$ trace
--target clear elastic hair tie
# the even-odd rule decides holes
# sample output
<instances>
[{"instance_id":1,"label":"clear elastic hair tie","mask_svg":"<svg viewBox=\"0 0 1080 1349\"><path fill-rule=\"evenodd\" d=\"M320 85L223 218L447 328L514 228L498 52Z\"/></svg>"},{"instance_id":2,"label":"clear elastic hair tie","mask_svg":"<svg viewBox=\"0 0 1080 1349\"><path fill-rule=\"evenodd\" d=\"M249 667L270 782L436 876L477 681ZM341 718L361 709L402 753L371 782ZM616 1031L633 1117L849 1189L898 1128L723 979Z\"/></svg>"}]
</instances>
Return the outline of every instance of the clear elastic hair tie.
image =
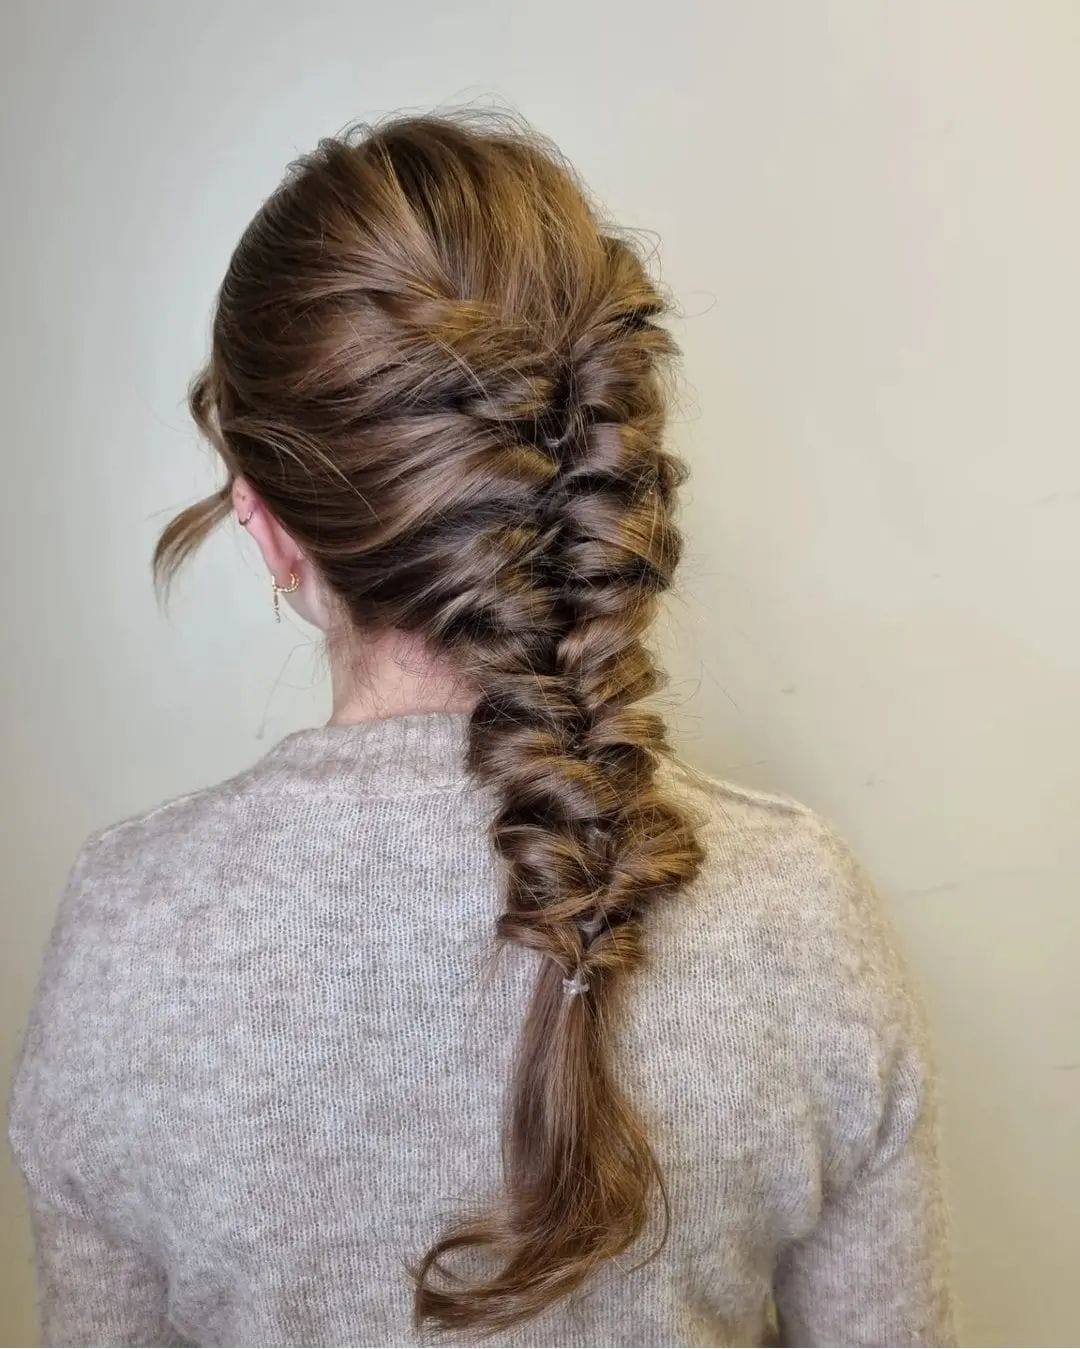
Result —
<instances>
[{"instance_id":1,"label":"clear elastic hair tie","mask_svg":"<svg viewBox=\"0 0 1080 1349\"><path fill-rule=\"evenodd\" d=\"M579 968L571 978L564 978L562 982L564 993L567 997L571 997L583 994L589 989L589 981Z\"/></svg>"}]
</instances>

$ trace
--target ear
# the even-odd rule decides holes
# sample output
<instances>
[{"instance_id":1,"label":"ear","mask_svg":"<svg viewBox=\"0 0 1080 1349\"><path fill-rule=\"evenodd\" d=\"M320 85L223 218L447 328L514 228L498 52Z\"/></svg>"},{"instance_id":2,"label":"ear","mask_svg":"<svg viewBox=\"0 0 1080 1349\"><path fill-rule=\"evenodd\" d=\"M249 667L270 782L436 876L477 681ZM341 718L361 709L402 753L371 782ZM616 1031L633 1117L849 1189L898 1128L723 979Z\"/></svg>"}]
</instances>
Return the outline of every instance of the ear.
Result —
<instances>
[{"instance_id":1,"label":"ear","mask_svg":"<svg viewBox=\"0 0 1080 1349\"><path fill-rule=\"evenodd\" d=\"M238 520L258 545L271 576L280 585L287 586L291 575L299 575L298 565L301 557L299 548L270 512L246 479L239 477L233 481L232 496Z\"/></svg>"},{"instance_id":2,"label":"ear","mask_svg":"<svg viewBox=\"0 0 1080 1349\"><path fill-rule=\"evenodd\" d=\"M293 609L308 621L319 627L325 627L327 623L319 580L314 568L295 541L279 522L245 478L237 476L232 483L232 500L238 521L258 546L271 577L280 587L287 587L294 576L300 579L300 587L285 597Z\"/></svg>"}]
</instances>

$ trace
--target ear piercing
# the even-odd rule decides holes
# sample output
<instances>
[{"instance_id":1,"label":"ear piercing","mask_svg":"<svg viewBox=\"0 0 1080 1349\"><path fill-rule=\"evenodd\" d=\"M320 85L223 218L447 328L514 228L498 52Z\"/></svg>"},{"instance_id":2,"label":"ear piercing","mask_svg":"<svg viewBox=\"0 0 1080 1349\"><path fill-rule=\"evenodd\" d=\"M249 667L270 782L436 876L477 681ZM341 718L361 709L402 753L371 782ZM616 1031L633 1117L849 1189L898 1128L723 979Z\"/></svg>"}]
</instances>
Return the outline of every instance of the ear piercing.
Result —
<instances>
[{"instance_id":1,"label":"ear piercing","mask_svg":"<svg viewBox=\"0 0 1080 1349\"><path fill-rule=\"evenodd\" d=\"M272 597L275 622L280 623L281 619L279 601L279 594L290 594L299 589L301 583L299 576L290 571L289 583L285 585L279 585L272 576Z\"/></svg>"}]
</instances>

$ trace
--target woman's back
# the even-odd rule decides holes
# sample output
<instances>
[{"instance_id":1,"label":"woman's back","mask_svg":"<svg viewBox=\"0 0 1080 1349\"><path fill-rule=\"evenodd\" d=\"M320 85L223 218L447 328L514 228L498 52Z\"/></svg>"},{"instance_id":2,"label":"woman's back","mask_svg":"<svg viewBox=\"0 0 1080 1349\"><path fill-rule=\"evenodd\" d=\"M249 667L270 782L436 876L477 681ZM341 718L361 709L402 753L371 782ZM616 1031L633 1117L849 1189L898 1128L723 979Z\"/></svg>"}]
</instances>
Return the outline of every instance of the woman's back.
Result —
<instances>
[{"instance_id":1,"label":"woman's back","mask_svg":"<svg viewBox=\"0 0 1080 1349\"><path fill-rule=\"evenodd\" d=\"M291 735L246 774L105 832L81 853L59 918L16 1087L11 1137L31 1188L41 1256L47 1343L416 1344L408 1269L460 1213L498 1203L503 1103L542 954L514 944L493 955L492 934L506 888L489 836L494 802L464 769L469 717L445 713L322 728ZM870 887L849 853L817 817L795 803L696 779L675 765L664 770L665 789L697 823L706 863L685 894L653 908L645 966L629 982L611 1039L614 1074L644 1120L666 1188L671 1224L663 1246L663 1205L657 1204L639 1241L568 1297L500 1335L499 1344L666 1345L762 1343L775 1295L784 1340L794 1343L949 1343L940 1208L919 1024Z\"/></svg>"}]
</instances>

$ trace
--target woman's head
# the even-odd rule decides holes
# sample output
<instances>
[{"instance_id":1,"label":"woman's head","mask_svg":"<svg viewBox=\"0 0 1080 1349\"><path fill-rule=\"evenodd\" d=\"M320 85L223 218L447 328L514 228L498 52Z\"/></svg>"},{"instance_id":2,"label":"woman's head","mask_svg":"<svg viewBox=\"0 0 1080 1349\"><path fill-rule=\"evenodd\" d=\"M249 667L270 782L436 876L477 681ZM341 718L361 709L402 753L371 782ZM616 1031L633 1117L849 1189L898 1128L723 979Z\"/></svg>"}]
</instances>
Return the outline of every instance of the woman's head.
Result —
<instances>
[{"instance_id":1,"label":"woman's head","mask_svg":"<svg viewBox=\"0 0 1080 1349\"><path fill-rule=\"evenodd\" d=\"M474 691L468 766L498 794L492 841L506 865L507 895L498 935L533 949L539 959L506 1119L505 1201L493 1215L460 1223L416 1266L418 1315L441 1325L493 1329L544 1309L640 1236L657 1176L644 1128L611 1079L606 1029L616 993L642 957L648 908L692 878L700 857L691 827L654 781L666 747L662 721L640 705L658 681L643 639L680 553L671 511L681 467L662 445L668 338L656 322L664 307L634 248L603 227L568 169L535 139L497 123L420 117L327 142L295 166L242 236L220 290L210 362L193 387L192 412L222 454L230 480L221 492L180 515L162 535L155 563L167 575L237 499L281 584L294 572L311 617L334 617L359 637L407 633L454 669ZM458 1281L453 1253L475 1247L490 1258Z\"/></svg>"}]
</instances>

